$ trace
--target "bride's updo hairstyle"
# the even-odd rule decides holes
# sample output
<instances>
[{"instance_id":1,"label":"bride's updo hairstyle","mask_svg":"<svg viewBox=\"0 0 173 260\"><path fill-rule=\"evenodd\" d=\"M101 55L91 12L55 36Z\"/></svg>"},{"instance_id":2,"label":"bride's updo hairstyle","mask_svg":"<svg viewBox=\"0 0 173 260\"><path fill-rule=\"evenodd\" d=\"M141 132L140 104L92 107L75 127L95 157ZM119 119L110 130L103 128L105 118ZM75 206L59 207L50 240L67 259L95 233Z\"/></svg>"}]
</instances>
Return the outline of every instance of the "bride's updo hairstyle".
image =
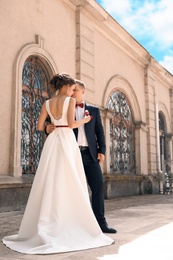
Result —
<instances>
[{"instance_id":1,"label":"bride's updo hairstyle","mask_svg":"<svg viewBox=\"0 0 173 260\"><path fill-rule=\"evenodd\" d=\"M59 90L65 85L70 85L70 86L76 83L74 79L69 75L65 73L61 73L63 74L58 74L54 75L52 79L50 80L50 84L55 90L55 91Z\"/></svg>"}]
</instances>

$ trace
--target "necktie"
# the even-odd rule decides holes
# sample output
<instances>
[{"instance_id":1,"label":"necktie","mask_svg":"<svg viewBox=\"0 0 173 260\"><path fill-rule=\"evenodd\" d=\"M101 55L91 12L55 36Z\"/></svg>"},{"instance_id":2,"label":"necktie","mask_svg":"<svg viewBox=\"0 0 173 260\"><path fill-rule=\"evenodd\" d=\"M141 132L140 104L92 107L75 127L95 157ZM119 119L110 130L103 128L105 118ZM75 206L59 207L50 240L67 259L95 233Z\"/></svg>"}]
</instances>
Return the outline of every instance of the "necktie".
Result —
<instances>
[{"instance_id":1,"label":"necktie","mask_svg":"<svg viewBox=\"0 0 173 260\"><path fill-rule=\"evenodd\" d=\"M76 107L78 107L78 106L82 108L84 107L84 103L79 103L81 104L76 104Z\"/></svg>"}]
</instances>

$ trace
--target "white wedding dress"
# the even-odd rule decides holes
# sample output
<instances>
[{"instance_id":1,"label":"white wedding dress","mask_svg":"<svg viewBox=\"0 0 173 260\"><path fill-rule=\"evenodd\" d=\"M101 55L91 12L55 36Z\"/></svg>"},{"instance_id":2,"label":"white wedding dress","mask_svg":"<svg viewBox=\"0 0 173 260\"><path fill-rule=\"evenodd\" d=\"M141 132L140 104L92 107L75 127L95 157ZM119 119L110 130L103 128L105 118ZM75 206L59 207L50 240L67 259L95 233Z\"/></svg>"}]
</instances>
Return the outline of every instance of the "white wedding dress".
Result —
<instances>
[{"instance_id":1,"label":"white wedding dress","mask_svg":"<svg viewBox=\"0 0 173 260\"><path fill-rule=\"evenodd\" d=\"M75 251L104 246L112 244L115 241L103 234L96 220L91 208L89 198L85 176L80 153L73 131L73 130L67 127L57 127L47 138L45 142L37 171L34 180L30 194L24 214L19 231L17 235L8 236L3 238L3 243L11 249L22 253L31 254L46 254ZM52 122L56 125L67 125L67 113L70 97L67 97L64 102L63 109L63 114L61 120L55 120L51 114L49 106L49 101L46 101L46 108Z\"/></svg>"}]
</instances>

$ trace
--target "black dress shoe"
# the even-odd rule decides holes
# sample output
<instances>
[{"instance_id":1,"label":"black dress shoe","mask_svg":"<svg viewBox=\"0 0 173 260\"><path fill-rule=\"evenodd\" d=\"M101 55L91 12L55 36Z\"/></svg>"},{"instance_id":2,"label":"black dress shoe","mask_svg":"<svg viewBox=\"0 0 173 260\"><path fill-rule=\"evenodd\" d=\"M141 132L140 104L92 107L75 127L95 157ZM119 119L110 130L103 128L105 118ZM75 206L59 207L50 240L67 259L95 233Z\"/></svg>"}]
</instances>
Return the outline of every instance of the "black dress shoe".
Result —
<instances>
[{"instance_id":1,"label":"black dress shoe","mask_svg":"<svg viewBox=\"0 0 173 260\"><path fill-rule=\"evenodd\" d=\"M102 225L101 228L102 232L105 233L117 233L117 230L116 230L112 228L107 225Z\"/></svg>"}]
</instances>

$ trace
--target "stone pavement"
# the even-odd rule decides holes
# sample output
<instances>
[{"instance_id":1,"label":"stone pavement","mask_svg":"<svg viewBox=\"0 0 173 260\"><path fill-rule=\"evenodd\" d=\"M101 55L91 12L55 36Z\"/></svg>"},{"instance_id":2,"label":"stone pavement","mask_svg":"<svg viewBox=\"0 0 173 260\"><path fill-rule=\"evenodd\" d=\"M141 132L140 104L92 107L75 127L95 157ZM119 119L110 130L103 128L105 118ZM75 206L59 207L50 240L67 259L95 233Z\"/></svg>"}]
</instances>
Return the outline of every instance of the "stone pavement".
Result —
<instances>
[{"instance_id":1,"label":"stone pavement","mask_svg":"<svg viewBox=\"0 0 173 260\"><path fill-rule=\"evenodd\" d=\"M0 259L9 260L11 259L16 260L23 259L34 260L114 260L140 260L150 260L155 259L160 260L166 259L173 260L173 195L138 195L140 196L124 197L109 200L105 200L106 216L109 225L117 229L118 233L109 235L111 237L115 240L114 244L110 246L89 250L68 253L47 255L26 255L15 252L9 249L0 242ZM0 213L0 239L6 235L15 234L19 227L23 212L24 211L16 211L12 212Z\"/></svg>"}]
</instances>

